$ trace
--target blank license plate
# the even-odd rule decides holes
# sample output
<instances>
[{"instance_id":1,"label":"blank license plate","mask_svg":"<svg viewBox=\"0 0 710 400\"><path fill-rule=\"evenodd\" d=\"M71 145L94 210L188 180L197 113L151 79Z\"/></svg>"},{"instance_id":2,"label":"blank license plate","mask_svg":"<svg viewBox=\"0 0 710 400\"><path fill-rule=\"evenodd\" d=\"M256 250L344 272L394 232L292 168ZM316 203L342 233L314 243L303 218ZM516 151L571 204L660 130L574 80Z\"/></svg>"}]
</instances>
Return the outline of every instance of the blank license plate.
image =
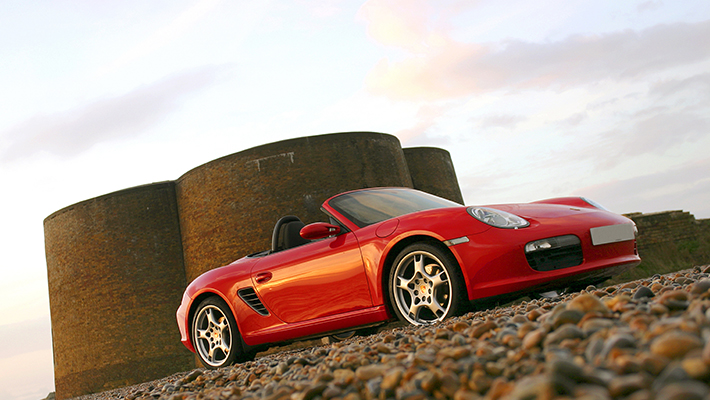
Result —
<instances>
[{"instance_id":1,"label":"blank license plate","mask_svg":"<svg viewBox=\"0 0 710 400\"><path fill-rule=\"evenodd\" d=\"M624 241L630 240L634 239L634 230L632 224L620 224L618 225L614 225L592 228L590 231L593 245L599 245Z\"/></svg>"}]
</instances>

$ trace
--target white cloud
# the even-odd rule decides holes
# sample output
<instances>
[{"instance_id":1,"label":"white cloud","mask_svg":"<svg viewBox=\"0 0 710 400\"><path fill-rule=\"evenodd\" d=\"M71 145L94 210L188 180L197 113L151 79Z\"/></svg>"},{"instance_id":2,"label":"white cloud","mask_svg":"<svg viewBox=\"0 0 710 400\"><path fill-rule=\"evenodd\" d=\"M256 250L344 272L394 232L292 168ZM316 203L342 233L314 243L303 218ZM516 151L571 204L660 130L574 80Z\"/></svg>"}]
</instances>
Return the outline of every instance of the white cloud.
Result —
<instances>
[{"instance_id":1,"label":"white cloud","mask_svg":"<svg viewBox=\"0 0 710 400\"><path fill-rule=\"evenodd\" d=\"M396 63L383 58L373 69L366 80L372 92L400 99L429 100L455 97L496 90L545 89L564 90L576 85L584 85L603 80L619 81L636 79L674 67L701 62L710 58L710 20L697 23L679 23L655 26L639 31L630 30L594 35L575 35L556 42L540 43L511 40L497 44L458 43L441 34L435 45L429 46ZM384 43L402 43L405 49L412 50L414 39L395 41L384 41ZM369 22L376 26L382 22L373 17ZM422 37L422 33L416 32L411 36Z\"/></svg>"},{"instance_id":2,"label":"white cloud","mask_svg":"<svg viewBox=\"0 0 710 400\"><path fill-rule=\"evenodd\" d=\"M0 162L13 161L44 152L59 156L74 156L102 142L139 136L178 109L183 98L215 83L224 67L207 66L169 77L149 85L142 86L120 96L102 99L63 112L50 115L37 115L5 131L0 134L8 144L0 156Z\"/></svg>"},{"instance_id":3,"label":"white cloud","mask_svg":"<svg viewBox=\"0 0 710 400\"><path fill-rule=\"evenodd\" d=\"M215 8L222 0L199 0L190 7L181 13L168 24L155 31L151 36L140 42L119 56L110 63L102 68L96 73L96 77L101 77L110 74L123 67L155 51L180 37L189 29Z\"/></svg>"}]
</instances>

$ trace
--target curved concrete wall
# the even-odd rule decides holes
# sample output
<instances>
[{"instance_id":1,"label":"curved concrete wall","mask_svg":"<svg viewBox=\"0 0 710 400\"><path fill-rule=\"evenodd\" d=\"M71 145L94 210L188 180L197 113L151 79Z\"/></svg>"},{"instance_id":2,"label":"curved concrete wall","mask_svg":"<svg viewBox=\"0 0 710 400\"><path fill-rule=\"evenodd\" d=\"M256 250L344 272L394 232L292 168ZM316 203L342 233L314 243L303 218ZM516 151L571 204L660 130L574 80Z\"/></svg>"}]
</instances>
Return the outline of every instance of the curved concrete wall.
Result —
<instances>
[{"instance_id":1,"label":"curved concrete wall","mask_svg":"<svg viewBox=\"0 0 710 400\"><path fill-rule=\"evenodd\" d=\"M398 138L390 135L368 132L353 132L313 136L282 141L256 147L209 162L186 173L176 182L187 282L206 271L224 265L247 254L270 248L273 226L280 217L288 214L297 215L306 223L323 220L324 214L319 210L322 202L329 197L343 191L368 187L389 186L413 186Z\"/></svg>"},{"instance_id":2,"label":"curved concrete wall","mask_svg":"<svg viewBox=\"0 0 710 400\"><path fill-rule=\"evenodd\" d=\"M414 188L463 204L464 203L456 175L451 157L449 152L443 149L430 147L415 147L403 149Z\"/></svg>"},{"instance_id":3,"label":"curved concrete wall","mask_svg":"<svg viewBox=\"0 0 710 400\"><path fill-rule=\"evenodd\" d=\"M124 190L79 203L56 212L45 219L44 223L54 354L56 395L59 400L142 382L193 368L194 359L181 343L173 316L186 284L175 193L173 181Z\"/></svg>"}]
</instances>

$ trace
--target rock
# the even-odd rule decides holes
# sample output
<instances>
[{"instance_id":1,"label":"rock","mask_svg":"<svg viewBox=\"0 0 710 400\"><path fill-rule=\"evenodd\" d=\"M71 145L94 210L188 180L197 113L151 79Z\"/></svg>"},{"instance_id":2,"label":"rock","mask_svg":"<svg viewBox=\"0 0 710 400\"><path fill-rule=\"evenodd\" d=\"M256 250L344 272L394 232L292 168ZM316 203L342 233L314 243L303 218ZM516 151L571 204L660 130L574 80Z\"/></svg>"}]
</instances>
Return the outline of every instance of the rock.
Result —
<instances>
[{"instance_id":1,"label":"rock","mask_svg":"<svg viewBox=\"0 0 710 400\"><path fill-rule=\"evenodd\" d=\"M615 398L629 395L639 390L648 388L651 382L650 382L649 378L641 374L633 374L629 375L624 375L613 378L609 384L609 392L611 396Z\"/></svg>"},{"instance_id":2,"label":"rock","mask_svg":"<svg viewBox=\"0 0 710 400\"><path fill-rule=\"evenodd\" d=\"M696 295L700 295L706 293L709 289L710 291L710 279L703 279L699 281L694 283L692 288L689 293Z\"/></svg>"},{"instance_id":3,"label":"rock","mask_svg":"<svg viewBox=\"0 0 710 400\"><path fill-rule=\"evenodd\" d=\"M691 350L703 347L703 343L697 336L681 331L668 331L655 339L651 344L650 349L652 353L669 358L677 358L682 357Z\"/></svg>"},{"instance_id":4,"label":"rock","mask_svg":"<svg viewBox=\"0 0 710 400\"><path fill-rule=\"evenodd\" d=\"M358 368L355 372L356 377L362 381L366 381L374 378L383 376L390 369L385 365L374 364L372 365L362 366Z\"/></svg>"},{"instance_id":5,"label":"rock","mask_svg":"<svg viewBox=\"0 0 710 400\"><path fill-rule=\"evenodd\" d=\"M486 322L473 328L473 330L471 334L471 336L475 338L479 338L485 333L493 329L497 328L497 324L496 323L491 321L492 322Z\"/></svg>"},{"instance_id":6,"label":"rock","mask_svg":"<svg viewBox=\"0 0 710 400\"><path fill-rule=\"evenodd\" d=\"M710 392L710 390L706 384L696 381L688 381L690 382L672 383L663 387L657 394L655 398L657 400L704 400Z\"/></svg>"},{"instance_id":7,"label":"rock","mask_svg":"<svg viewBox=\"0 0 710 400\"><path fill-rule=\"evenodd\" d=\"M562 325L570 323L573 324L577 324L582 318L585 315L582 311L574 309L568 309L560 312L554 316L552 323L553 329L555 329Z\"/></svg>"},{"instance_id":8,"label":"rock","mask_svg":"<svg viewBox=\"0 0 710 400\"><path fill-rule=\"evenodd\" d=\"M529 332L522 340L522 348L528 350L539 346L543 339L545 338L546 332L544 329L539 328Z\"/></svg>"},{"instance_id":9,"label":"rock","mask_svg":"<svg viewBox=\"0 0 710 400\"><path fill-rule=\"evenodd\" d=\"M625 333L620 333L611 336L606 340L600 354L602 358L606 358L608 356L612 349L623 348L636 348L636 339L632 335Z\"/></svg>"},{"instance_id":10,"label":"rock","mask_svg":"<svg viewBox=\"0 0 710 400\"><path fill-rule=\"evenodd\" d=\"M649 288L645 286L639 286L635 292L634 291L633 299L653 298L655 295L653 291Z\"/></svg>"},{"instance_id":11,"label":"rock","mask_svg":"<svg viewBox=\"0 0 710 400\"><path fill-rule=\"evenodd\" d=\"M405 370L401 367L396 367L398 368L393 369L386 373L381 384L382 389L387 390L394 390L399 384L401 380Z\"/></svg>"},{"instance_id":12,"label":"rock","mask_svg":"<svg viewBox=\"0 0 710 400\"><path fill-rule=\"evenodd\" d=\"M565 339L579 339L584 338L584 334L576 325L570 324L565 324L547 336L544 341L546 347L551 344L555 344L560 342Z\"/></svg>"},{"instance_id":13,"label":"rock","mask_svg":"<svg viewBox=\"0 0 710 400\"><path fill-rule=\"evenodd\" d=\"M610 311L608 307L595 296L591 294L581 294L570 301L567 305L567 310L577 310L581 312L586 314L586 313L594 311L602 313L607 313Z\"/></svg>"}]
</instances>

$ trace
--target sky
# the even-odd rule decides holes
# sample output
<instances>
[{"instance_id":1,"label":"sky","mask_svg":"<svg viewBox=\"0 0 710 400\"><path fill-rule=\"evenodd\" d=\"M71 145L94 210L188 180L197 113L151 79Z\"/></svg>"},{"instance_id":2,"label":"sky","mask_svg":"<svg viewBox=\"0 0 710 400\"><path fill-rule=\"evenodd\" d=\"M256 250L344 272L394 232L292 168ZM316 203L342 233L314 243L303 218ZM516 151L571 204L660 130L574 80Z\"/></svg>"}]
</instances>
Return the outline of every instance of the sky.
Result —
<instances>
[{"instance_id":1,"label":"sky","mask_svg":"<svg viewBox=\"0 0 710 400\"><path fill-rule=\"evenodd\" d=\"M266 143L298 137L345 131L374 131L396 135L404 147L435 146L450 151L466 204L525 202L567 195L585 196L618 213L687 210L698 218L710 218L710 4L707 0L651 0L623 1L573 0L380 0L358 1L324 0L154 0L84 0L40 1L4 0L0 5L0 188L0 252L0 399L43 399L54 387L43 221L52 213L77 202L133 186L174 179L208 161Z\"/></svg>"}]
</instances>

